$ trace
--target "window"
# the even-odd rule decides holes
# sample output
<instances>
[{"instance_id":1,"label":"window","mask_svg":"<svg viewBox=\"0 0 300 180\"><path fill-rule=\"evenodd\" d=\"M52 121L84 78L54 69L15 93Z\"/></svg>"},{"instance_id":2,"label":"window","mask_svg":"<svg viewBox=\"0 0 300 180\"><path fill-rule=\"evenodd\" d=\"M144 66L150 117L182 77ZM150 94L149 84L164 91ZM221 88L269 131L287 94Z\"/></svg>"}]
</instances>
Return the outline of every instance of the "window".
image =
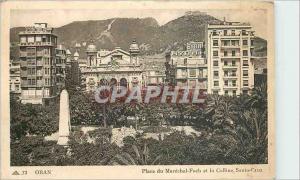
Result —
<instances>
[{"instance_id":1,"label":"window","mask_svg":"<svg viewBox=\"0 0 300 180\"><path fill-rule=\"evenodd\" d=\"M232 80L232 86L235 87L236 85L236 80Z\"/></svg>"},{"instance_id":2,"label":"window","mask_svg":"<svg viewBox=\"0 0 300 180\"><path fill-rule=\"evenodd\" d=\"M255 40L251 39L251 46L254 46L254 41Z\"/></svg>"},{"instance_id":3,"label":"window","mask_svg":"<svg viewBox=\"0 0 300 180\"><path fill-rule=\"evenodd\" d=\"M243 90L243 94L248 94L248 90Z\"/></svg>"},{"instance_id":4,"label":"window","mask_svg":"<svg viewBox=\"0 0 300 180\"><path fill-rule=\"evenodd\" d=\"M235 97L236 95L236 90L232 90L234 91L232 92Z\"/></svg>"},{"instance_id":5,"label":"window","mask_svg":"<svg viewBox=\"0 0 300 180\"><path fill-rule=\"evenodd\" d=\"M228 52L226 51L224 51L224 56L228 56Z\"/></svg>"},{"instance_id":6,"label":"window","mask_svg":"<svg viewBox=\"0 0 300 180\"><path fill-rule=\"evenodd\" d=\"M19 85L15 85L15 90L18 91L19 91Z\"/></svg>"},{"instance_id":7,"label":"window","mask_svg":"<svg viewBox=\"0 0 300 180\"><path fill-rule=\"evenodd\" d=\"M28 84L31 85L35 85L36 83L35 79L28 79Z\"/></svg>"},{"instance_id":8,"label":"window","mask_svg":"<svg viewBox=\"0 0 300 180\"><path fill-rule=\"evenodd\" d=\"M196 77L196 69L190 69L189 71L190 77Z\"/></svg>"},{"instance_id":9,"label":"window","mask_svg":"<svg viewBox=\"0 0 300 180\"><path fill-rule=\"evenodd\" d=\"M41 36L36 36L36 42L41 42L42 41Z\"/></svg>"},{"instance_id":10,"label":"window","mask_svg":"<svg viewBox=\"0 0 300 180\"><path fill-rule=\"evenodd\" d=\"M236 75L236 71L232 71L232 74L231 74L234 78Z\"/></svg>"},{"instance_id":11,"label":"window","mask_svg":"<svg viewBox=\"0 0 300 180\"><path fill-rule=\"evenodd\" d=\"M224 46L228 46L230 41L226 40L224 40Z\"/></svg>"},{"instance_id":12,"label":"window","mask_svg":"<svg viewBox=\"0 0 300 180\"><path fill-rule=\"evenodd\" d=\"M34 41L34 37L32 36L28 36L27 40L29 43L33 43Z\"/></svg>"},{"instance_id":13,"label":"window","mask_svg":"<svg viewBox=\"0 0 300 180\"><path fill-rule=\"evenodd\" d=\"M218 40L213 40L213 46L218 46Z\"/></svg>"},{"instance_id":14,"label":"window","mask_svg":"<svg viewBox=\"0 0 300 180\"><path fill-rule=\"evenodd\" d=\"M218 91L213 91L213 94L217 95L218 93Z\"/></svg>"},{"instance_id":15,"label":"window","mask_svg":"<svg viewBox=\"0 0 300 180\"><path fill-rule=\"evenodd\" d=\"M27 48L26 51L27 51L27 55L30 56L35 56L36 54L36 49L34 48Z\"/></svg>"},{"instance_id":16,"label":"window","mask_svg":"<svg viewBox=\"0 0 300 180\"><path fill-rule=\"evenodd\" d=\"M44 58L44 61L45 65L49 65L50 63L50 62L49 58Z\"/></svg>"},{"instance_id":17,"label":"window","mask_svg":"<svg viewBox=\"0 0 300 180\"><path fill-rule=\"evenodd\" d=\"M243 45L248 45L248 40L243 40Z\"/></svg>"},{"instance_id":18,"label":"window","mask_svg":"<svg viewBox=\"0 0 300 180\"><path fill-rule=\"evenodd\" d=\"M232 56L236 56L236 51L232 51Z\"/></svg>"},{"instance_id":19,"label":"window","mask_svg":"<svg viewBox=\"0 0 300 180\"><path fill-rule=\"evenodd\" d=\"M219 85L219 81L214 81L214 86L218 87Z\"/></svg>"},{"instance_id":20,"label":"window","mask_svg":"<svg viewBox=\"0 0 300 180\"><path fill-rule=\"evenodd\" d=\"M243 50L243 56L248 56L248 50Z\"/></svg>"},{"instance_id":21,"label":"window","mask_svg":"<svg viewBox=\"0 0 300 180\"><path fill-rule=\"evenodd\" d=\"M243 75L244 77L248 77L248 70L243 70Z\"/></svg>"},{"instance_id":22,"label":"window","mask_svg":"<svg viewBox=\"0 0 300 180\"><path fill-rule=\"evenodd\" d=\"M26 38L27 37L24 36L20 37L20 43L26 43Z\"/></svg>"},{"instance_id":23,"label":"window","mask_svg":"<svg viewBox=\"0 0 300 180\"><path fill-rule=\"evenodd\" d=\"M35 75L35 68L28 68L28 74L31 75Z\"/></svg>"},{"instance_id":24,"label":"window","mask_svg":"<svg viewBox=\"0 0 300 180\"><path fill-rule=\"evenodd\" d=\"M232 66L236 66L236 61L232 61Z\"/></svg>"},{"instance_id":25,"label":"window","mask_svg":"<svg viewBox=\"0 0 300 180\"><path fill-rule=\"evenodd\" d=\"M233 39L233 41L231 41L231 45L234 46L236 45L236 43Z\"/></svg>"},{"instance_id":26,"label":"window","mask_svg":"<svg viewBox=\"0 0 300 180\"><path fill-rule=\"evenodd\" d=\"M45 73L46 75L50 74L50 69L49 68L45 68Z\"/></svg>"},{"instance_id":27,"label":"window","mask_svg":"<svg viewBox=\"0 0 300 180\"><path fill-rule=\"evenodd\" d=\"M231 30L231 33L234 37L235 35L235 30Z\"/></svg>"},{"instance_id":28,"label":"window","mask_svg":"<svg viewBox=\"0 0 300 180\"><path fill-rule=\"evenodd\" d=\"M227 66L228 64L228 62L226 61L224 61L224 66Z\"/></svg>"},{"instance_id":29,"label":"window","mask_svg":"<svg viewBox=\"0 0 300 180\"><path fill-rule=\"evenodd\" d=\"M213 66L218 66L218 61L213 61Z\"/></svg>"},{"instance_id":30,"label":"window","mask_svg":"<svg viewBox=\"0 0 300 180\"><path fill-rule=\"evenodd\" d=\"M45 85L49 85L50 83L50 79L49 78L45 78Z\"/></svg>"},{"instance_id":31,"label":"window","mask_svg":"<svg viewBox=\"0 0 300 180\"><path fill-rule=\"evenodd\" d=\"M251 48L250 51L250 55L253 56L254 54L254 48Z\"/></svg>"},{"instance_id":32,"label":"window","mask_svg":"<svg viewBox=\"0 0 300 180\"><path fill-rule=\"evenodd\" d=\"M243 80L243 86L248 86L248 80Z\"/></svg>"},{"instance_id":33,"label":"window","mask_svg":"<svg viewBox=\"0 0 300 180\"><path fill-rule=\"evenodd\" d=\"M249 66L248 61L249 60L243 60L243 66Z\"/></svg>"},{"instance_id":34,"label":"window","mask_svg":"<svg viewBox=\"0 0 300 180\"><path fill-rule=\"evenodd\" d=\"M214 77L218 78L219 76L219 72L218 71L214 71Z\"/></svg>"},{"instance_id":35,"label":"window","mask_svg":"<svg viewBox=\"0 0 300 180\"><path fill-rule=\"evenodd\" d=\"M224 76L227 77L228 75L228 71L224 71Z\"/></svg>"},{"instance_id":36,"label":"window","mask_svg":"<svg viewBox=\"0 0 300 180\"><path fill-rule=\"evenodd\" d=\"M213 51L213 56L216 57L218 56L218 51Z\"/></svg>"},{"instance_id":37,"label":"window","mask_svg":"<svg viewBox=\"0 0 300 180\"><path fill-rule=\"evenodd\" d=\"M182 76L185 77L187 76L187 71L186 70L182 70Z\"/></svg>"},{"instance_id":38,"label":"window","mask_svg":"<svg viewBox=\"0 0 300 180\"><path fill-rule=\"evenodd\" d=\"M217 34L216 30L213 30L213 36L216 36Z\"/></svg>"},{"instance_id":39,"label":"window","mask_svg":"<svg viewBox=\"0 0 300 180\"><path fill-rule=\"evenodd\" d=\"M225 95L228 95L228 90L225 90Z\"/></svg>"},{"instance_id":40,"label":"window","mask_svg":"<svg viewBox=\"0 0 300 180\"><path fill-rule=\"evenodd\" d=\"M247 35L246 30L242 30L242 35Z\"/></svg>"},{"instance_id":41,"label":"window","mask_svg":"<svg viewBox=\"0 0 300 180\"><path fill-rule=\"evenodd\" d=\"M227 34L227 30L224 30L224 36L228 35Z\"/></svg>"},{"instance_id":42,"label":"window","mask_svg":"<svg viewBox=\"0 0 300 180\"><path fill-rule=\"evenodd\" d=\"M187 58L185 58L184 61L184 65L187 65Z\"/></svg>"},{"instance_id":43,"label":"window","mask_svg":"<svg viewBox=\"0 0 300 180\"><path fill-rule=\"evenodd\" d=\"M228 86L228 80L225 80L224 83L225 86Z\"/></svg>"}]
</instances>

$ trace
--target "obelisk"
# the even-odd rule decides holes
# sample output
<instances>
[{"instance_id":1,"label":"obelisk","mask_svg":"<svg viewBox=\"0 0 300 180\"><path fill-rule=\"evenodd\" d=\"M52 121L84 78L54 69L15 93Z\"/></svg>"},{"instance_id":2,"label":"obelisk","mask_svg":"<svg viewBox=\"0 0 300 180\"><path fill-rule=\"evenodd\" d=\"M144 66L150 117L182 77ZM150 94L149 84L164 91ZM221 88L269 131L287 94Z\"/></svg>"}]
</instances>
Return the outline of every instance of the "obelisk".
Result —
<instances>
[{"instance_id":1,"label":"obelisk","mask_svg":"<svg viewBox=\"0 0 300 180\"><path fill-rule=\"evenodd\" d=\"M71 129L70 118L69 100L69 96L67 91L65 89L61 92L60 97L60 103L59 122L59 136L57 144L59 145L68 146L69 137Z\"/></svg>"}]
</instances>

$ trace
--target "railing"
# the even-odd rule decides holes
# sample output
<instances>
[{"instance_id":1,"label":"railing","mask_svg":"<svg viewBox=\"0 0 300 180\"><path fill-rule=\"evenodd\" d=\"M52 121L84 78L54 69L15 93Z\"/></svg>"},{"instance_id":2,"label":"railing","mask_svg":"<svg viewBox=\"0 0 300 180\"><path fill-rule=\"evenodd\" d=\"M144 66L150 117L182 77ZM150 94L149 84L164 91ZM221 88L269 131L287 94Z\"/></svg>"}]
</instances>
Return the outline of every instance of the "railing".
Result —
<instances>
[{"instance_id":1,"label":"railing","mask_svg":"<svg viewBox=\"0 0 300 180\"><path fill-rule=\"evenodd\" d=\"M229 75L225 76L224 74L224 78L237 78L237 76L235 75Z\"/></svg>"},{"instance_id":2,"label":"railing","mask_svg":"<svg viewBox=\"0 0 300 180\"><path fill-rule=\"evenodd\" d=\"M237 88L237 85L224 85L224 88Z\"/></svg>"},{"instance_id":3,"label":"railing","mask_svg":"<svg viewBox=\"0 0 300 180\"><path fill-rule=\"evenodd\" d=\"M222 50L223 49L225 48L234 49L238 49L241 47L238 45L221 45Z\"/></svg>"},{"instance_id":4,"label":"railing","mask_svg":"<svg viewBox=\"0 0 300 180\"><path fill-rule=\"evenodd\" d=\"M236 54L235 56L228 56L222 55L219 57L224 58L240 58L240 54Z\"/></svg>"},{"instance_id":5,"label":"railing","mask_svg":"<svg viewBox=\"0 0 300 180\"><path fill-rule=\"evenodd\" d=\"M36 56L40 56L38 57L43 56L44 56L44 52L42 51L37 51Z\"/></svg>"},{"instance_id":6,"label":"railing","mask_svg":"<svg viewBox=\"0 0 300 180\"><path fill-rule=\"evenodd\" d=\"M37 82L37 86L43 86L43 81L42 80L38 80Z\"/></svg>"},{"instance_id":7,"label":"railing","mask_svg":"<svg viewBox=\"0 0 300 180\"><path fill-rule=\"evenodd\" d=\"M43 66L43 62L41 61L37 61L37 64L35 65L39 66Z\"/></svg>"},{"instance_id":8,"label":"railing","mask_svg":"<svg viewBox=\"0 0 300 180\"><path fill-rule=\"evenodd\" d=\"M223 65L223 67L224 69L229 68L238 68L238 66L236 65Z\"/></svg>"},{"instance_id":9,"label":"railing","mask_svg":"<svg viewBox=\"0 0 300 180\"><path fill-rule=\"evenodd\" d=\"M21 71L20 74L21 77L27 77L28 73L27 75L27 71Z\"/></svg>"},{"instance_id":10,"label":"railing","mask_svg":"<svg viewBox=\"0 0 300 180\"><path fill-rule=\"evenodd\" d=\"M20 66L25 67L23 66L27 66L27 61L25 61L21 60L20 62Z\"/></svg>"},{"instance_id":11,"label":"railing","mask_svg":"<svg viewBox=\"0 0 300 180\"><path fill-rule=\"evenodd\" d=\"M53 42L23 42L18 45L20 46L53 46L56 44Z\"/></svg>"},{"instance_id":12,"label":"railing","mask_svg":"<svg viewBox=\"0 0 300 180\"><path fill-rule=\"evenodd\" d=\"M26 57L27 56L27 52L20 52L20 57Z\"/></svg>"}]
</instances>

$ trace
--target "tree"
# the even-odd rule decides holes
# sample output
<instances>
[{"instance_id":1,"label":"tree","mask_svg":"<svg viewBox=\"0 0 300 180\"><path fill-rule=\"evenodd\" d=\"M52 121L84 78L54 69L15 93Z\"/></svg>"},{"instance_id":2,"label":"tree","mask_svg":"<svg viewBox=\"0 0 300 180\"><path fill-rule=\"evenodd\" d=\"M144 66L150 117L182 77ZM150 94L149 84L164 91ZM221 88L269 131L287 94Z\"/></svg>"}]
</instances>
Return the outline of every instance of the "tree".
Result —
<instances>
[{"instance_id":1,"label":"tree","mask_svg":"<svg viewBox=\"0 0 300 180\"><path fill-rule=\"evenodd\" d=\"M144 146L142 150L139 150L137 146L136 145L132 145L132 148L135 154L135 156L131 155L130 153L124 152L115 156L110 163L113 165L155 165L159 163L159 159L162 157L159 155L152 161L150 160L149 153L149 149L147 146L147 144L144 144Z\"/></svg>"}]
</instances>

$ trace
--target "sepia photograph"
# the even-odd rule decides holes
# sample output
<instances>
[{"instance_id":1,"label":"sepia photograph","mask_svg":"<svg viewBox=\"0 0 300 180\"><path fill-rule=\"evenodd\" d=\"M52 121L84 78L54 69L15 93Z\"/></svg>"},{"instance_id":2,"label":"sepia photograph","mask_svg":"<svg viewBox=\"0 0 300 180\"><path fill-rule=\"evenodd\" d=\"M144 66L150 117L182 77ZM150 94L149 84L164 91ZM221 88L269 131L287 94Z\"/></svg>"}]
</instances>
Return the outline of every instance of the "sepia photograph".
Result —
<instances>
[{"instance_id":1,"label":"sepia photograph","mask_svg":"<svg viewBox=\"0 0 300 180\"><path fill-rule=\"evenodd\" d=\"M87 8L80 6L53 8L52 6L40 8L25 5L7 10L9 14L8 23L8 59L2 59L8 63L8 104L7 127L9 147L8 166L17 168L26 167L42 167L35 174L52 174L45 167L59 166L63 168L95 166L100 167L141 167L141 174L154 174L160 171L142 167L168 167L161 170L166 174L177 174L204 173L209 170L196 168L205 165L221 166L209 171L216 173L242 173L246 174L267 173L273 178L272 169L265 172L259 165L273 166L272 148L273 120L270 116L273 112L273 91L272 87L274 62L272 44L273 21L269 19L272 11L272 3L238 5L234 4L232 9L209 6L194 6L190 1L188 6L177 7L174 1L171 6L157 8L141 4L142 8L126 6L119 5L114 8L102 2L102 6ZM27 171L16 170L10 172L13 177L25 178ZM185 168L168 168L170 164ZM235 169L224 165L237 165ZM238 165L250 165L246 168ZM193 167L186 169L185 165Z\"/></svg>"}]
</instances>

